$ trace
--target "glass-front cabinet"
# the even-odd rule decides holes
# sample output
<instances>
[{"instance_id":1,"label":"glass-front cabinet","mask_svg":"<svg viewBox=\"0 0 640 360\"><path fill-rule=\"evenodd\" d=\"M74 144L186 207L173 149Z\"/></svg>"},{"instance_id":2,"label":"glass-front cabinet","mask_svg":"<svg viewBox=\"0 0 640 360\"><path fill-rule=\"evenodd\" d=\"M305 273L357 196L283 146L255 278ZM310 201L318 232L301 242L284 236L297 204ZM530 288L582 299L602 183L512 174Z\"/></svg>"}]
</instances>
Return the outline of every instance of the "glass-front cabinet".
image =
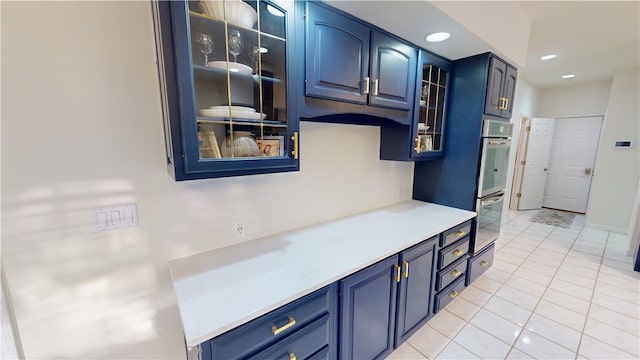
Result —
<instances>
[{"instance_id":1,"label":"glass-front cabinet","mask_svg":"<svg viewBox=\"0 0 640 360\"><path fill-rule=\"evenodd\" d=\"M413 138L414 142L412 157L432 156L442 156L444 147L444 137L447 94L450 72L450 63L447 61L420 50L419 61L418 78L416 92L417 97L419 97L419 104L415 113L414 134Z\"/></svg>"},{"instance_id":2,"label":"glass-front cabinet","mask_svg":"<svg viewBox=\"0 0 640 360\"><path fill-rule=\"evenodd\" d=\"M164 110L169 172L178 180L256 174L298 170L298 122L289 84L291 56L295 50L288 39L293 27L293 1L236 0L214 1L165 1L153 2L161 91Z\"/></svg>"}]
</instances>

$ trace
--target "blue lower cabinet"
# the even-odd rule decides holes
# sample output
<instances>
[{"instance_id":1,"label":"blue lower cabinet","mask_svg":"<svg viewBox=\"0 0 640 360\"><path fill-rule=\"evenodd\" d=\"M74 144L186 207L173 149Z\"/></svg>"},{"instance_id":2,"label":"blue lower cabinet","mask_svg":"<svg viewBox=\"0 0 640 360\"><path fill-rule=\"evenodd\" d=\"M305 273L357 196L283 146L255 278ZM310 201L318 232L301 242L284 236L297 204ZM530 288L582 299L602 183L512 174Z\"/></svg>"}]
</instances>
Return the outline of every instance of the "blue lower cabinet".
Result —
<instances>
[{"instance_id":1,"label":"blue lower cabinet","mask_svg":"<svg viewBox=\"0 0 640 360\"><path fill-rule=\"evenodd\" d=\"M391 353L394 347L394 329L396 310L397 281L401 275L398 263L399 256L395 255L346 278L340 281L341 304L340 335L340 359L382 359Z\"/></svg>"},{"instance_id":2,"label":"blue lower cabinet","mask_svg":"<svg viewBox=\"0 0 640 360\"><path fill-rule=\"evenodd\" d=\"M337 290L337 283L328 286L236 328L202 344L202 359L248 359L279 358L292 352L300 359L307 358L328 345L329 357L335 358L337 354Z\"/></svg>"},{"instance_id":3,"label":"blue lower cabinet","mask_svg":"<svg viewBox=\"0 0 640 360\"><path fill-rule=\"evenodd\" d=\"M397 309L397 322L395 336L395 341L396 347L403 342L416 331L432 316L431 294L433 281L433 270L435 249L438 237L436 236L420 244L401 253L400 256L402 275L399 289Z\"/></svg>"},{"instance_id":4,"label":"blue lower cabinet","mask_svg":"<svg viewBox=\"0 0 640 360\"><path fill-rule=\"evenodd\" d=\"M276 359L280 360L303 359L307 359L324 349L325 349L328 356L329 350L328 344L330 340L332 329L330 322L330 316L328 314L317 320L268 349L251 357L251 359Z\"/></svg>"},{"instance_id":5,"label":"blue lower cabinet","mask_svg":"<svg viewBox=\"0 0 640 360\"><path fill-rule=\"evenodd\" d=\"M469 259L468 264L468 268L466 284L469 285L488 269L492 266L493 262L494 252L495 248L495 244L493 244L488 247L480 252Z\"/></svg>"},{"instance_id":6,"label":"blue lower cabinet","mask_svg":"<svg viewBox=\"0 0 640 360\"><path fill-rule=\"evenodd\" d=\"M434 311L436 313L442 309L450 302L458 296L465 288L465 277L460 277L439 293L435 296L435 300Z\"/></svg>"},{"instance_id":7,"label":"blue lower cabinet","mask_svg":"<svg viewBox=\"0 0 640 360\"><path fill-rule=\"evenodd\" d=\"M435 236L390 258L384 260L342 280L340 284L341 303L340 340L340 359L377 359L384 358L424 324L433 315L432 294L434 278L433 274L438 236Z\"/></svg>"}]
</instances>

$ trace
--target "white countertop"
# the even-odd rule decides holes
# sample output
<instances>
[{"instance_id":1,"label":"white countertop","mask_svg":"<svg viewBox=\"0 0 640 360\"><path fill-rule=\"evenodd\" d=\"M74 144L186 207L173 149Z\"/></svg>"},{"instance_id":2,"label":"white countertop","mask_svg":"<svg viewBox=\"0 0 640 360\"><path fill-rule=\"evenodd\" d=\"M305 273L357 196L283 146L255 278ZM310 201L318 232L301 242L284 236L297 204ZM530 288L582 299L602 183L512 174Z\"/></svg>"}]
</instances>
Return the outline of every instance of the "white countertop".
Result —
<instances>
[{"instance_id":1,"label":"white countertop","mask_svg":"<svg viewBox=\"0 0 640 360\"><path fill-rule=\"evenodd\" d=\"M171 261L170 267L187 345L195 346L312 292L446 230L475 216L474 212L412 200L346 218L275 235Z\"/></svg>"}]
</instances>

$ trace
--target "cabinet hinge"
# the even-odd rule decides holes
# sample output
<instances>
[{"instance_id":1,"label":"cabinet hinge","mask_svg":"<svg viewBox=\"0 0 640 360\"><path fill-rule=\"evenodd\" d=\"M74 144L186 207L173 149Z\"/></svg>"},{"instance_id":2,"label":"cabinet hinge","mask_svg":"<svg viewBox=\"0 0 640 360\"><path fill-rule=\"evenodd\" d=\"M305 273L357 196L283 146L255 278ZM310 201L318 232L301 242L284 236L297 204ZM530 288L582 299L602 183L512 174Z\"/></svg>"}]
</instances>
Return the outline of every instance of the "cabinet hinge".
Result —
<instances>
[{"instance_id":1,"label":"cabinet hinge","mask_svg":"<svg viewBox=\"0 0 640 360\"><path fill-rule=\"evenodd\" d=\"M521 163L521 165L526 165L526 161L524 160L522 160Z\"/></svg>"},{"instance_id":2,"label":"cabinet hinge","mask_svg":"<svg viewBox=\"0 0 640 360\"><path fill-rule=\"evenodd\" d=\"M527 126L525 130L527 131L531 131L531 127L529 126Z\"/></svg>"},{"instance_id":3,"label":"cabinet hinge","mask_svg":"<svg viewBox=\"0 0 640 360\"><path fill-rule=\"evenodd\" d=\"M522 194L521 193L517 193L516 196L517 198L521 198Z\"/></svg>"}]
</instances>

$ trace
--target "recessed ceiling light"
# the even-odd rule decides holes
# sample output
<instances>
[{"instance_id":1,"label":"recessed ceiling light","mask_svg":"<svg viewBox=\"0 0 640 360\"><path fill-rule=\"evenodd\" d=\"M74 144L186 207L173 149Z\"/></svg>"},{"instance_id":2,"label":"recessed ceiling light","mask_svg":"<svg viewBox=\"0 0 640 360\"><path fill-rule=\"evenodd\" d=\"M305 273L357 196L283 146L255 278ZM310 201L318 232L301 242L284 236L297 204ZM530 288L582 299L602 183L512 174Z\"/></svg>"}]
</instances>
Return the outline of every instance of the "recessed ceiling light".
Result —
<instances>
[{"instance_id":1,"label":"recessed ceiling light","mask_svg":"<svg viewBox=\"0 0 640 360\"><path fill-rule=\"evenodd\" d=\"M425 37L428 42L438 42L446 40L450 37L450 34L446 32L436 32L438 33L433 33Z\"/></svg>"},{"instance_id":2,"label":"recessed ceiling light","mask_svg":"<svg viewBox=\"0 0 640 360\"><path fill-rule=\"evenodd\" d=\"M548 60L556 58L558 56L555 54L547 54L549 55L545 55L540 58L542 60Z\"/></svg>"},{"instance_id":3,"label":"recessed ceiling light","mask_svg":"<svg viewBox=\"0 0 640 360\"><path fill-rule=\"evenodd\" d=\"M565 79L574 78L575 76L575 74L566 74L561 76L563 77L561 78Z\"/></svg>"}]
</instances>

